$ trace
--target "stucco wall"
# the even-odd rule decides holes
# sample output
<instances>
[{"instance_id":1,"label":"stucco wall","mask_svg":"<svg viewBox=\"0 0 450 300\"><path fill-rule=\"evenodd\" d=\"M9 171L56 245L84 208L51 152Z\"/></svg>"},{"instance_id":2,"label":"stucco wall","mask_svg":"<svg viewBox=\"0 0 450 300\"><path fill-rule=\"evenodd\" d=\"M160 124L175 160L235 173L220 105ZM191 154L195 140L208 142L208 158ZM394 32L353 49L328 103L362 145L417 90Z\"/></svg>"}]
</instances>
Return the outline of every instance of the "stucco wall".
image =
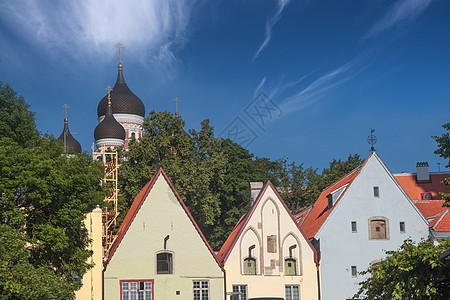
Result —
<instances>
[{"instance_id":1,"label":"stucco wall","mask_svg":"<svg viewBox=\"0 0 450 300\"><path fill-rule=\"evenodd\" d=\"M108 265L105 274L105 299L120 299L120 280L154 279L154 299L192 299L193 287L193 280L209 279L210 287L210 299L224 299L223 284L223 273L197 231L173 193L164 177L160 175L136 216ZM164 238L169 235L167 242L167 250L173 252L173 274L156 274L156 253L164 249ZM175 295L178 290L181 295Z\"/></svg>"},{"instance_id":2,"label":"stucco wall","mask_svg":"<svg viewBox=\"0 0 450 300\"><path fill-rule=\"evenodd\" d=\"M404 240L410 238L415 241L428 237L428 226L413 203L408 199L384 167L376 155L372 155L358 175L333 210L316 235L320 242L322 257L321 262L322 278L321 282L323 299L349 299L358 291L358 282L364 279L360 274L352 278L351 266L357 266L357 273L368 268L370 263L385 257L385 250L396 250ZM370 217L387 217L389 229L388 233L389 239L379 240L369 239L369 221ZM352 233L351 221L356 221L358 232ZM374 197L373 186L379 187L380 197ZM405 222L406 229L404 234L400 232L400 222Z\"/></svg>"},{"instance_id":3,"label":"stucco wall","mask_svg":"<svg viewBox=\"0 0 450 300\"><path fill-rule=\"evenodd\" d=\"M318 292L316 276L316 266L314 262L314 253L306 240L302 235L291 217L278 199L276 194L269 186L256 207L248 223L243 230L225 264L227 292L232 291L232 284L247 285L248 297L261 297L266 296L285 297L285 285L300 285L301 299L318 299ZM248 247L255 245L254 255L257 261L257 275L243 275L243 261L248 255ZM292 251L297 263L297 273L302 275L284 276L284 260L289 254L289 246L296 246ZM267 238L271 235L276 235L276 253L267 253Z\"/></svg>"}]
</instances>

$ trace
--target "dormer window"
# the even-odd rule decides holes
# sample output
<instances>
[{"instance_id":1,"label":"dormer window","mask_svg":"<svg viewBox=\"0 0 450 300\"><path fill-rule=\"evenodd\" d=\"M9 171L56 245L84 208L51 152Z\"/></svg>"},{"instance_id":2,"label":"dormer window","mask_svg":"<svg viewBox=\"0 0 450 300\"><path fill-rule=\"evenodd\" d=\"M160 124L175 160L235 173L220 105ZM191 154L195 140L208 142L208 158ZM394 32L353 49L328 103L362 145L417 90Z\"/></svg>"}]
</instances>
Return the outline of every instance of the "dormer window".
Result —
<instances>
[{"instance_id":1,"label":"dormer window","mask_svg":"<svg viewBox=\"0 0 450 300\"><path fill-rule=\"evenodd\" d=\"M330 195L327 195L328 203L328 208L331 208L333 205L333 199L332 194L328 194Z\"/></svg>"}]
</instances>

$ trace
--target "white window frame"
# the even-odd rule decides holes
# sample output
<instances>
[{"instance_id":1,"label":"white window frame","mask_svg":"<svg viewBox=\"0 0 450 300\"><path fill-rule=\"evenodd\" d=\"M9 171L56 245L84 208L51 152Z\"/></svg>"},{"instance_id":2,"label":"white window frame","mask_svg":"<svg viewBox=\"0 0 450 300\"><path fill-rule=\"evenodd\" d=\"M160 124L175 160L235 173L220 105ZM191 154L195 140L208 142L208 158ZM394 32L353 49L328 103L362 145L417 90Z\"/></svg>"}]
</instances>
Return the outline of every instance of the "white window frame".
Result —
<instances>
[{"instance_id":1,"label":"white window frame","mask_svg":"<svg viewBox=\"0 0 450 300\"><path fill-rule=\"evenodd\" d=\"M232 292L235 293L239 293L237 294L233 294L231 298L231 300L247 300L248 294L248 286L244 284L233 284L232 287Z\"/></svg>"},{"instance_id":2,"label":"white window frame","mask_svg":"<svg viewBox=\"0 0 450 300\"><path fill-rule=\"evenodd\" d=\"M153 300L154 282L153 280L120 280L120 300ZM142 291L139 287L142 282L144 284L144 288Z\"/></svg>"},{"instance_id":3,"label":"white window frame","mask_svg":"<svg viewBox=\"0 0 450 300\"><path fill-rule=\"evenodd\" d=\"M285 285L285 299L288 300L300 300L300 285ZM297 290L297 292L295 295L295 290Z\"/></svg>"},{"instance_id":4,"label":"white window frame","mask_svg":"<svg viewBox=\"0 0 450 300\"><path fill-rule=\"evenodd\" d=\"M208 300L210 299L210 295L209 286L210 288L209 280L194 280L193 283L193 300ZM198 284L198 287L196 287L196 284ZM206 287L204 286L205 284L206 286ZM195 293L198 292L197 294Z\"/></svg>"}]
</instances>

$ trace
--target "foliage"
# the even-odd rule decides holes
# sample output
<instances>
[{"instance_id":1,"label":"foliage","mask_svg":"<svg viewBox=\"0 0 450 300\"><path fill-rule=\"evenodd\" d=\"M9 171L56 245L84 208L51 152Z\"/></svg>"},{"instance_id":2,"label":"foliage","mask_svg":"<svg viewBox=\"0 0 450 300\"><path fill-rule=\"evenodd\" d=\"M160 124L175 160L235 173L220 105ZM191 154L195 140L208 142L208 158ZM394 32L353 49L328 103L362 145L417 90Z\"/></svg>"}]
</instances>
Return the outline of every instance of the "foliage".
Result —
<instances>
[{"instance_id":1,"label":"foliage","mask_svg":"<svg viewBox=\"0 0 450 300\"><path fill-rule=\"evenodd\" d=\"M440 258L439 255L450 247L450 241L446 240L439 240L439 244L436 246L430 241L423 241L416 245L410 240L406 240L402 245L398 251L386 251L387 258L378 263L372 265L365 271L361 272L362 275L370 274L370 277L360 283L360 289L353 299L360 298L367 299L450 299L450 262L449 258Z\"/></svg>"},{"instance_id":2,"label":"foliage","mask_svg":"<svg viewBox=\"0 0 450 300\"><path fill-rule=\"evenodd\" d=\"M449 132L443 134L443 135L439 137L437 136L433 136L433 137L436 141L438 145L438 149L433 153L440 155L439 156L449 160L449 162L446 167L450 169L450 139ZM446 200L444 204L444 206L450 207L450 194L441 193L443 197L443 200ZM442 126L445 130L450 131L450 123L447 123ZM446 185L450 185L450 177L448 178L447 178L442 182L446 184Z\"/></svg>"},{"instance_id":3,"label":"foliage","mask_svg":"<svg viewBox=\"0 0 450 300\"><path fill-rule=\"evenodd\" d=\"M7 86L0 88L2 112L12 111L19 124L6 126L1 123L0 142L0 222L19 232L23 241L27 243L26 255L18 253L22 260L27 260L37 272L46 273L51 272L60 279L56 281L52 279L42 282L42 289L55 289L60 283L73 292L80 285L78 278L84 274L89 266L86 262L91 253L86 249L88 241L87 231L82 224L86 213L90 212L96 205L101 203L104 193L99 183L103 173L102 166L92 160L86 153L65 157L61 142L50 136L41 136L36 130L32 113L28 112L28 105ZM12 282L3 282L4 287ZM68 299L66 296L59 299Z\"/></svg>"},{"instance_id":4,"label":"foliage","mask_svg":"<svg viewBox=\"0 0 450 300\"><path fill-rule=\"evenodd\" d=\"M25 300L44 299L73 299L75 286L68 285L62 277L57 276L49 266L43 265L36 266L30 263L30 254L26 247L26 243L23 237L18 230L4 224L0 224L0 299L21 299Z\"/></svg>"},{"instance_id":5,"label":"foliage","mask_svg":"<svg viewBox=\"0 0 450 300\"><path fill-rule=\"evenodd\" d=\"M34 119L34 114L28 110L29 106L25 101L22 96L20 96L7 84L0 81L0 136L12 138L13 140L21 145L29 145L35 141L39 134L36 127Z\"/></svg>"}]
</instances>

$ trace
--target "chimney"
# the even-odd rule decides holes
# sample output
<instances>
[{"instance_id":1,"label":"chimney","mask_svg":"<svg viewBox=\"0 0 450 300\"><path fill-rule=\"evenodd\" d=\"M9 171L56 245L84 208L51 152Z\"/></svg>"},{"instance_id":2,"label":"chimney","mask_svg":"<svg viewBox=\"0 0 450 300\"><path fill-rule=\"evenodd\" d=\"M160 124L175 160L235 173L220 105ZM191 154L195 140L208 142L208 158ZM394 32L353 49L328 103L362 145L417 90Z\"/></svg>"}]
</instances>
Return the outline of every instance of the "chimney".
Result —
<instances>
[{"instance_id":1,"label":"chimney","mask_svg":"<svg viewBox=\"0 0 450 300\"><path fill-rule=\"evenodd\" d=\"M417 181L422 182L430 182L430 180L429 167L428 162L418 162L417 165Z\"/></svg>"},{"instance_id":2,"label":"chimney","mask_svg":"<svg viewBox=\"0 0 450 300\"><path fill-rule=\"evenodd\" d=\"M250 182L250 208L251 208L259 193L263 186L263 182Z\"/></svg>"}]
</instances>

